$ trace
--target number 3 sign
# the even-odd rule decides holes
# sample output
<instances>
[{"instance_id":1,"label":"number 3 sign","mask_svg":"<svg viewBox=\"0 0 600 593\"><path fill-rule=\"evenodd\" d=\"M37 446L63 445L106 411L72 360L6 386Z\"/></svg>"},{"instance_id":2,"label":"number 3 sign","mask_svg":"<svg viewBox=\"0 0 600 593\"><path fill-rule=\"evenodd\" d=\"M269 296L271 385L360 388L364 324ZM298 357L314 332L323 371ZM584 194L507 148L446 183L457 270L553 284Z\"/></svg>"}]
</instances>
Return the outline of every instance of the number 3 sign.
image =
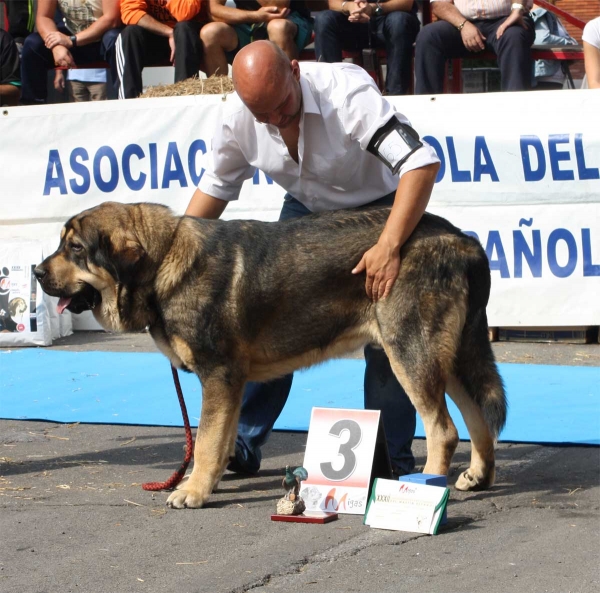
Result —
<instances>
[{"instance_id":1,"label":"number 3 sign","mask_svg":"<svg viewBox=\"0 0 600 593\"><path fill-rule=\"evenodd\" d=\"M368 498L370 486L374 477L391 477L389 467L389 459L379 411L318 408L312 410L304 462L304 466L308 472L308 479L302 483L303 488L301 494L306 504L307 511L319 511L358 514L364 514ZM383 467L383 475L373 476L374 459Z\"/></svg>"}]
</instances>

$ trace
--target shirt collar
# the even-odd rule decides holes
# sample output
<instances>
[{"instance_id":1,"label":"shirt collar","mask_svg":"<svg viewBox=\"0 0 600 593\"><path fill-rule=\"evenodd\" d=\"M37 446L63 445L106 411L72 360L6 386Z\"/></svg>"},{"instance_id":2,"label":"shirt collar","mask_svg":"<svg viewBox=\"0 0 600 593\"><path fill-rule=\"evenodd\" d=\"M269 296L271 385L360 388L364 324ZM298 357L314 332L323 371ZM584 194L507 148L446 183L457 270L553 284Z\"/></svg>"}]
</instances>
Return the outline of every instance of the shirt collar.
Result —
<instances>
[{"instance_id":1,"label":"shirt collar","mask_svg":"<svg viewBox=\"0 0 600 593\"><path fill-rule=\"evenodd\" d=\"M300 84L302 93L303 105L303 110L304 114L321 114L317 103L313 95L309 81L301 73L300 78Z\"/></svg>"}]
</instances>

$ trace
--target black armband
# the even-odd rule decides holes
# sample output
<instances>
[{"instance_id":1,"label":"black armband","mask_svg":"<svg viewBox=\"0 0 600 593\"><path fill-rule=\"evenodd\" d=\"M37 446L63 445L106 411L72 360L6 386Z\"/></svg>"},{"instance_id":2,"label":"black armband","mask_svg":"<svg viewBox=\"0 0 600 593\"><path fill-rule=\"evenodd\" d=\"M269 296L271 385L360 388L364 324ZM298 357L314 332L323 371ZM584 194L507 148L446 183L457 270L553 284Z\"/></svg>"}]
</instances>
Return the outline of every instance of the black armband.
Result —
<instances>
[{"instance_id":1,"label":"black armband","mask_svg":"<svg viewBox=\"0 0 600 593\"><path fill-rule=\"evenodd\" d=\"M386 124L376 131L368 145L367 150L373 154L387 166L394 174L398 173L401 166L414 152L423 146L418 134L411 126L400 122L394 114Z\"/></svg>"}]
</instances>

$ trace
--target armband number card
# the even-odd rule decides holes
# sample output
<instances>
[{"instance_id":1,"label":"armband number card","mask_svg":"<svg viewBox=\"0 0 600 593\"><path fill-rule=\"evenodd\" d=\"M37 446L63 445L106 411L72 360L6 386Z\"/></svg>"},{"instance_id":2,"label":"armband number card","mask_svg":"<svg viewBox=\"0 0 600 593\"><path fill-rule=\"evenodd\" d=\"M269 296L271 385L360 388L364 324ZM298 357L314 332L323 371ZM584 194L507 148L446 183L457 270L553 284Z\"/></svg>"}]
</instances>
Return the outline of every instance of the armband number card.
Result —
<instances>
[{"instance_id":1,"label":"armband number card","mask_svg":"<svg viewBox=\"0 0 600 593\"><path fill-rule=\"evenodd\" d=\"M364 515L370 487L376 476L391 477L389 457L379 411L319 408L315 407L312 411L303 466L308 471L308 479L303 482L301 496L305 502L307 511L319 511Z\"/></svg>"}]
</instances>

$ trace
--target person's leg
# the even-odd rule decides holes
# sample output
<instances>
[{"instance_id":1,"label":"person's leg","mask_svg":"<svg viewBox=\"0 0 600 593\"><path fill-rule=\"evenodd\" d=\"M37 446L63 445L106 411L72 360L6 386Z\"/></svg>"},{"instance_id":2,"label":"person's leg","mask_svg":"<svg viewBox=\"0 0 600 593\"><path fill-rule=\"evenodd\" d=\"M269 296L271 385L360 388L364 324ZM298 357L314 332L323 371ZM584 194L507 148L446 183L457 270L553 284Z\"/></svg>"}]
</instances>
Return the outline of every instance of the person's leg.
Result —
<instances>
[{"instance_id":1,"label":"person's leg","mask_svg":"<svg viewBox=\"0 0 600 593\"><path fill-rule=\"evenodd\" d=\"M46 102L47 98L47 70L54 67L54 60L52 52L46 48L44 42L38 33L33 33L26 38L24 42L21 58L21 72L22 94L21 102L26 105L35 104L42 104Z\"/></svg>"},{"instance_id":2,"label":"person's leg","mask_svg":"<svg viewBox=\"0 0 600 593\"><path fill-rule=\"evenodd\" d=\"M87 83L88 90L89 94L89 101L101 101L107 99L107 87L106 83L102 82L96 83Z\"/></svg>"},{"instance_id":3,"label":"person's leg","mask_svg":"<svg viewBox=\"0 0 600 593\"><path fill-rule=\"evenodd\" d=\"M290 60L298 58L299 53L295 42L295 38L298 31L298 27L291 19L282 18L272 20L267 23L267 30L269 40L282 49L286 54Z\"/></svg>"},{"instance_id":4,"label":"person's leg","mask_svg":"<svg viewBox=\"0 0 600 593\"><path fill-rule=\"evenodd\" d=\"M136 98L143 92L142 73L144 66L159 62L163 59L168 58L170 54L170 49L167 38L159 36L137 25L128 25L121 32L116 41L116 63L119 86L118 99Z\"/></svg>"},{"instance_id":5,"label":"person's leg","mask_svg":"<svg viewBox=\"0 0 600 593\"><path fill-rule=\"evenodd\" d=\"M395 11L389 13L383 17L377 18L374 24L376 35L379 42L386 47L387 71L385 86L386 95L404 95L409 93L411 88L413 45L419 32L420 24L416 15L411 12Z\"/></svg>"},{"instance_id":6,"label":"person's leg","mask_svg":"<svg viewBox=\"0 0 600 593\"><path fill-rule=\"evenodd\" d=\"M393 471L396 476L405 475L414 472L415 462L411 449L412 442L416 426L416 411L405 391L394 375L387 356L383 350L368 345L364 350L366 365L364 379L364 403L365 409L380 410L385 432ZM395 191L361 208L362 209L384 206L391 206L395 198Z\"/></svg>"},{"instance_id":7,"label":"person's leg","mask_svg":"<svg viewBox=\"0 0 600 593\"><path fill-rule=\"evenodd\" d=\"M228 72L227 52L233 52L238 46L238 35L233 27L225 23L219 22L212 22L203 26L200 32L200 37L202 44L202 48L207 76L217 75L226 76Z\"/></svg>"},{"instance_id":8,"label":"person's leg","mask_svg":"<svg viewBox=\"0 0 600 593\"><path fill-rule=\"evenodd\" d=\"M293 373L266 383L248 382L244 391L235 446L235 456L227 467L230 471L253 474L258 472L262 458L261 447L268 439L274 425L285 405L291 389L293 378ZM308 209L292 197L287 194L280 215L279 221L300 217L311 213Z\"/></svg>"},{"instance_id":9,"label":"person's leg","mask_svg":"<svg viewBox=\"0 0 600 593\"><path fill-rule=\"evenodd\" d=\"M102 36L100 51L102 59L108 63L110 67L110 77L112 81L112 86L116 92L119 84L119 79L117 71L116 58L116 43L119 36L123 29L122 27L119 28L111 29L104 33L103 38Z\"/></svg>"},{"instance_id":10,"label":"person's leg","mask_svg":"<svg viewBox=\"0 0 600 593\"><path fill-rule=\"evenodd\" d=\"M449 23L445 21L437 21L423 27L417 36L415 52L415 94L438 94L443 93L446 59L463 57L470 54L464 45L459 31Z\"/></svg>"},{"instance_id":11,"label":"person's leg","mask_svg":"<svg viewBox=\"0 0 600 593\"><path fill-rule=\"evenodd\" d=\"M315 37L315 56L318 61L333 63L342 61L342 49L357 49L368 45L368 32L367 25L349 22L348 17L340 12L331 10L316 12L314 25Z\"/></svg>"},{"instance_id":12,"label":"person's leg","mask_svg":"<svg viewBox=\"0 0 600 593\"><path fill-rule=\"evenodd\" d=\"M399 476L412 473L415 466L415 460L411 448L416 426L416 411L406 393L396 378L392 370L387 356L383 350L368 345L364 350L366 365L364 379L364 403L365 409L374 410L380 410L384 428L393 471L395 475Z\"/></svg>"},{"instance_id":13,"label":"person's leg","mask_svg":"<svg viewBox=\"0 0 600 593\"><path fill-rule=\"evenodd\" d=\"M531 82L532 64L531 49L535 36L534 25L530 17L526 16L524 20L529 25L527 29L520 26L514 26L507 28L500 39L496 38L497 29L505 19L496 19L480 26L486 37L486 45L496 53L498 64L501 74L501 91L522 91L531 89Z\"/></svg>"},{"instance_id":14,"label":"person's leg","mask_svg":"<svg viewBox=\"0 0 600 593\"><path fill-rule=\"evenodd\" d=\"M85 83L80 81L72 80L67 80L67 86L68 92L70 97L73 102L86 102L90 101L88 89Z\"/></svg>"},{"instance_id":15,"label":"person's leg","mask_svg":"<svg viewBox=\"0 0 600 593\"><path fill-rule=\"evenodd\" d=\"M198 75L202 57L202 44L200 40L200 31L202 23L195 21L183 21L177 23L174 28L174 36L176 49L174 66L175 72L175 83Z\"/></svg>"}]
</instances>

